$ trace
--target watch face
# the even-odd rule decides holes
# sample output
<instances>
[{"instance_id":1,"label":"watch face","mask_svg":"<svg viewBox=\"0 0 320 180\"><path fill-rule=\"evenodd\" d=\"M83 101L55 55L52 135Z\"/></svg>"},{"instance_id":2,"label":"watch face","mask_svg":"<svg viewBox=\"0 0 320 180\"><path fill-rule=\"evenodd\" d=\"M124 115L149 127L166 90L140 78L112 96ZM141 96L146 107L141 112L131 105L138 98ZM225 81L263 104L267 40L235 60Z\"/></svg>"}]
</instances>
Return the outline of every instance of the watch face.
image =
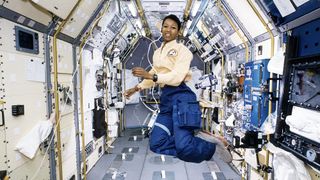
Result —
<instances>
[{"instance_id":1,"label":"watch face","mask_svg":"<svg viewBox=\"0 0 320 180\"><path fill-rule=\"evenodd\" d=\"M300 105L300 106L317 108L317 110L320 106L320 62L316 63L311 63L303 65L297 64L293 65L293 69L292 70L290 83L291 85L290 89L291 93L290 99L292 103Z\"/></svg>"}]
</instances>

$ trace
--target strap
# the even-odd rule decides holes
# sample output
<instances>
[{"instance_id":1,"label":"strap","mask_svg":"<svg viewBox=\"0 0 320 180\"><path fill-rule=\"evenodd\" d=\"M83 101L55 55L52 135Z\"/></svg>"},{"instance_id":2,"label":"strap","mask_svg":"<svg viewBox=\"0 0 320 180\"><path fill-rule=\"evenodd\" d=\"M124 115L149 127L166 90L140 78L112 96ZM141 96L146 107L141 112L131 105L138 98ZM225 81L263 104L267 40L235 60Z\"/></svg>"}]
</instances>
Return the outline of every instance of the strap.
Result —
<instances>
[{"instance_id":1,"label":"strap","mask_svg":"<svg viewBox=\"0 0 320 180\"><path fill-rule=\"evenodd\" d=\"M166 126L156 122L154 125L155 126L157 126L162 129L166 132L167 132L168 135L171 136L171 134L169 130Z\"/></svg>"}]
</instances>

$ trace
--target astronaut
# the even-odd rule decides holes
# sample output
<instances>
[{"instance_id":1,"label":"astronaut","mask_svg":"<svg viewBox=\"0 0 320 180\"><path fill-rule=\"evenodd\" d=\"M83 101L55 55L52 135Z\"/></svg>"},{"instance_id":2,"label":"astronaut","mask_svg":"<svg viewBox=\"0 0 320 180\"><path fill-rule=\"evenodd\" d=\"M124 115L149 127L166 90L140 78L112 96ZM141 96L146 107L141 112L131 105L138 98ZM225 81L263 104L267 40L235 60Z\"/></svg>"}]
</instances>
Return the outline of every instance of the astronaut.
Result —
<instances>
[{"instance_id":1,"label":"astronaut","mask_svg":"<svg viewBox=\"0 0 320 180\"><path fill-rule=\"evenodd\" d=\"M144 89L150 88L156 83L160 85L161 89L160 106L160 110L150 136L150 149L156 153L175 156L182 160L189 162L194 162L199 163L205 160L210 160L214 154L221 159L228 163L232 161L232 157L227 147L228 143L223 137L210 135L201 132L195 135L194 131L201 128L201 111L194 92L184 83L192 78L189 70L193 55L185 45L176 41L181 25L179 19L174 15L168 15L163 19L161 31L163 40L162 46L154 52L153 59L153 67L148 73L144 68L136 67L132 69L132 74L137 77L142 77L144 80L133 88L127 90L124 94L128 99L134 93Z\"/></svg>"}]
</instances>

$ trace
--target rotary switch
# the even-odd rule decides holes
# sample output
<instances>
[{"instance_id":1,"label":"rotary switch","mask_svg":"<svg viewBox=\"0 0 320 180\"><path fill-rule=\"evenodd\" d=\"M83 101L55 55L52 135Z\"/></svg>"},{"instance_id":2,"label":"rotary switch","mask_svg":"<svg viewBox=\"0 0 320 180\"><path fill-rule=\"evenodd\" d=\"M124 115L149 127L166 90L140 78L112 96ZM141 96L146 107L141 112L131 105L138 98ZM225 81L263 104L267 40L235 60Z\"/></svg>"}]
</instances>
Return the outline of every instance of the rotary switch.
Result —
<instances>
[{"instance_id":1,"label":"rotary switch","mask_svg":"<svg viewBox=\"0 0 320 180\"><path fill-rule=\"evenodd\" d=\"M308 160L308 161L313 162L316 160L317 156L317 154L315 150L314 149L310 149L306 151L306 156Z\"/></svg>"}]
</instances>

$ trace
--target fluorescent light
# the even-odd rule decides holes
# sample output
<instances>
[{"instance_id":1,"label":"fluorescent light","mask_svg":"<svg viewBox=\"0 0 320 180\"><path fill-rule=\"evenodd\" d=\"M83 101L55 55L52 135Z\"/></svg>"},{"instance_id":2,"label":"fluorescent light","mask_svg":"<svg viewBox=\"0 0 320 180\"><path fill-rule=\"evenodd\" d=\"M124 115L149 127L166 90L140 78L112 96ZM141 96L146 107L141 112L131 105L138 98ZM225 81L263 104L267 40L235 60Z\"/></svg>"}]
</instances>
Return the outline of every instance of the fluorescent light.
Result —
<instances>
[{"instance_id":1,"label":"fluorescent light","mask_svg":"<svg viewBox=\"0 0 320 180\"><path fill-rule=\"evenodd\" d=\"M189 29L192 23L192 21L188 20L186 26L188 29Z\"/></svg>"},{"instance_id":2,"label":"fluorescent light","mask_svg":"<svg viewBox=\"0 0 320 180\"><path fill-rule=\"evenodd\" d=\"M132 16L135 17L137 17L137 13L138 15L137 10L133 2L129 2L131 3L128 3L128 7L130 11Z\"/></svg>"},{"instance_id":3,"label":"fluorescent light","mask_svg":"<svg viewBox=\"0 0 320 180\"><path fill-rule=\"evenodd\" d=\"M195 17L198 10L200 6L201 1L195 1L192 8L191 12L191 16L194 17Z\"/></svg>"}]
</instances>

